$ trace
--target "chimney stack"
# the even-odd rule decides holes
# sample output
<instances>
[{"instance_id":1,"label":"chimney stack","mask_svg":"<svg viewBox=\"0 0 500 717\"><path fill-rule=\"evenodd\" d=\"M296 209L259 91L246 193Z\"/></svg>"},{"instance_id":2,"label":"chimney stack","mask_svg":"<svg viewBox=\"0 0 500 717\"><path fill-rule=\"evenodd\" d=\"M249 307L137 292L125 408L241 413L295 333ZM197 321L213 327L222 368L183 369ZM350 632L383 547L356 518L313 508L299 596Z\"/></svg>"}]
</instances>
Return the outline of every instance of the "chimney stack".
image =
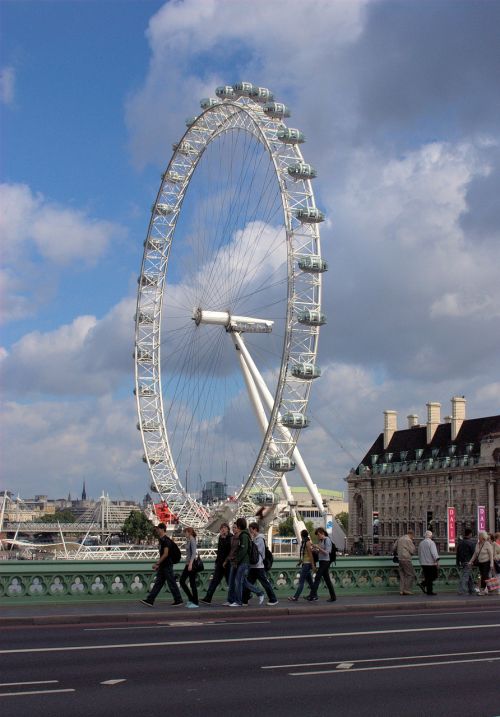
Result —
<instances>
[{"instance_id":1,"label":"chimney stack","mask_svg":"<svg viewBox=\"0 0 500 717\"><path fill-rule=\"evenodd\" d=\"M427 402L427 444L430 444L434 436L436 430L440 422L440 412L441 404L438 402Z\"/></svg>"},{"instance_id":2,"label":"chimney stack","mask_svg":"<svg viewBox=\"0 0 500 717\"><path fill-rule=\"evenodd\" d=\"M452 406L451 429L451 440L455 441L465 418L465 408L466 400L464 396L460 397L453 397L451 400Z\"/></svg>"},{"instance_id":3,"label":"chimney stack","mask_svg":"<svg viewBox=\"0 0 500 717\"><path fill-rule=\"evenodd\" d=\"M419 425L418 420L418 415L416 414L411 414L407 416L408 424L408 428L411 428L416 427Z\"/></svg>"},{"instance_id":4,"label":"chimney stack","mask_svg":"<svg viewBox=\"0 0 500 717\"><path fill-rule=\"evenodd\" d=\"M384 410L384 450L388 447L393 435L397 429L397 411L393 410Z\"/></svg>"}]
</instances>

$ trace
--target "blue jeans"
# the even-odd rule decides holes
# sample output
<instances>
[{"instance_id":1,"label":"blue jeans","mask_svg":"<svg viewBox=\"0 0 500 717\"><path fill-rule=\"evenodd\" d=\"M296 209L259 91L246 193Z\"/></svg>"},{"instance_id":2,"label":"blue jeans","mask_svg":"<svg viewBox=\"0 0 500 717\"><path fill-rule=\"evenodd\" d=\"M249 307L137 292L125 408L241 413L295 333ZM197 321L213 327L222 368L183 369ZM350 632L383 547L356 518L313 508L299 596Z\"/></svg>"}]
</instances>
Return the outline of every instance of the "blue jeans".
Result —
<instances>
[{"instance_id":1,"label":"blue jeans","mask_svg":"<svg viewBox=\"0 0 500 717\"><path fill-rule=\"evenodd\" d=\"M247 578L249 570L249 564L245 564L241 563L236 569L235 588L235 592L236 602L241 605L243 602L243 591L246 589L260 596L264 594L264 593L249 582Z\"/></svg>"},{"instance_id":2,"label":"blue jeans","mask_svg":"<svg viewBox=\"0 0 500 717\"><path fill-rule=\"evenodd\" d=\"M467 564L469 563L465 563L460 566L460 575L459 588L458 592L461 594L467 593L472 595L474 592L474 584L472 574L472 568Z\"/></svg>"},{"instance_id":3,"label":"blue jeans","mask_svg":"<svg viewBox=\"0 0 500 717\"><path fill-rule=\"evenodd\" d=\"M303 590L306 581L311 592L313 588L312 565L309 563L303 563L301 567L301 571L299 577L299 582L295 592L294 596L297 600L299 598Z\"/></svg>"},{"instance_id":4,"label":"blue jeans","mask_svg":"<svg viewBox=\"0 0 500 717\"><path fill-rule=\"evenodd\" d=\"M228 581L228 594L227 601L230 603L236 602L236 574L237 568L231 564Z\"/></svg>"}]
</instances>

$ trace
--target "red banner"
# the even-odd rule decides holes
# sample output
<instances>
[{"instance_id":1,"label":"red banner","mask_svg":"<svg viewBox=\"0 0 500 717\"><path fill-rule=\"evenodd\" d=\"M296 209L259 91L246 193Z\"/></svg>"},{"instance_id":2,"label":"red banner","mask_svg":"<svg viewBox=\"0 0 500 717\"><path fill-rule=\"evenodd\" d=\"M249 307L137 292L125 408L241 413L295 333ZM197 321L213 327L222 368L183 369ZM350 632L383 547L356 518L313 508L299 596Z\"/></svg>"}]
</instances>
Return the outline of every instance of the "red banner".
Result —
<instances>
[{"instance_id":1,"label":"red banner","mask_svg":"<svg viewBox=\"0 0 500 717\"><path fill-rule=\"evenodd\" d=\"M486 529L486 510L485 506L479 506L478 504L477 509L477 520L478 532L481 531L485 531Z\"/></svg>"},{"instance_id":2,"label":"red banner","mask_svg":"<svg viewBox=\"0 0 500 717\"><path fill-rule=\"evenodd\" d=\"M448 549L455 547L456 541L456 512L454 507L447 507L447 523L448 545Z\"/></svg>"}]
</instances>

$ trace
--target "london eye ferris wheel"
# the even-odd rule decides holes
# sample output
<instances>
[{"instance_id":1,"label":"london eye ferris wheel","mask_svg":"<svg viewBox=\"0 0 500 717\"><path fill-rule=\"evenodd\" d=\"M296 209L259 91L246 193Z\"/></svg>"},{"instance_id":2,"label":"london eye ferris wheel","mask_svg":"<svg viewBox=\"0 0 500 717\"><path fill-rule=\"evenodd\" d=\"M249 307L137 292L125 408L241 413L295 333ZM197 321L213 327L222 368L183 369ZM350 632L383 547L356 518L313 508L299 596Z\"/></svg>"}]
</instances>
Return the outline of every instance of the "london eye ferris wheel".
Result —
<instances>
[{"instance_id":1,"label":"london eye ferris wheel","mask_svg":"<svg viewBox=\"0 0 500 717\"><path fill-rule=\"evenodd\" d=\"M284 124L290 109L275 100L269 89L243 82L217 88L215 97L201 100L201 114L186 120L187 130L174 148L152 208L140 273L135 321L135 391L140 431L152 486L182 525L209 529L216 519L210 508L197 501L188 489L203 481L226 481L235 487L230 509L253 515L258 496L271 496L279 485L293 512L293 500L286 478L291 471L297 471L319 509L323 511L322 499L296 445L300 434L309 424L307 409L312 383L322 373L316 362L319 332L326 319L321 310L321 278L328 265L321 255L319 225L325 216L316 206L312 183L317 173L302 156L303 133Z\"/></svg>"}]
</instances>

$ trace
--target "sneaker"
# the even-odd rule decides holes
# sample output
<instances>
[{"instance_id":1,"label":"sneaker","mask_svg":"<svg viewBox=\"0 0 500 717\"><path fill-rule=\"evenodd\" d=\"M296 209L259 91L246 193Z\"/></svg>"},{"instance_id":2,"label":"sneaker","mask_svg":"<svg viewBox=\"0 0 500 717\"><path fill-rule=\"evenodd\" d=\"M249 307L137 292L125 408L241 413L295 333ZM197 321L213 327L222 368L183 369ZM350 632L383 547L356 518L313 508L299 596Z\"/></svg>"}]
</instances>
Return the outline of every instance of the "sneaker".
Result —
<instances>
[{"instance_id":1,"label":"sneaker","mask_svg":"<svg viewBox=\"0 0 500 717\"><path fill-rule=\"evenodd\" d=\"M275 601L268 601L267 604L268 606L272 606L277 605L279 601L277 600L273 600Z\"/></svg>"},{"instance_id":2,"label":"sneaker","mask_svg":"<svg viewBox=\"0 0 500 717\"><path fill-rule=\"evenodd\" d=\"M262 594L258 596L258 600L260 606L261 605L264 603L264 598L265 600L264 594Z\"/></svg>"},{"instance_id":3,"label":"sneaker","mask_svg":"<svg viewBox=\"0 0 500 717\"><path fill-rule=\"evenodd\" d=\"M249 606L248 602L247 603L243 603L242 602L241 607L247 607Z\"/></svg>"},{"instance_id":4,"label":"sneaker","mask_svg":"<svg viewBox=\"0 0 500 717\"><path fill-rule=\"evenodd\" d=\"M184 605L184 604L182 600L180 601L176 601L171 604L171 605L175 607Z\"/></svg>"},{"instance_id":5,"label":"sneaker","mask_svg":"<svg viewBox=\"0 0 500 717\"><path fill-rule=\"evenodd\" d=\"M143 599L139 602L152 608L154 603L146 599Z\"/></svg>"},{"instance_id":6,"label":"sneaker","mask_svg":"<svg viewBox=\"0 0 500 717\"><path fill-rule=\"evenodd\" d=\"M232 602L234 603L229 603L229 606L232 607L241 607L242 605L236 602Z\"/></svg>"},{"instance_id":7,"label":"sneaker","mask_svg":"<svg viewBox=\"0 0 500 717\"><path fill-rule=\"evenodd\" d=\"M211 600L203 599L201 599L200 602L204 604L209 605L211 604Z\"/></svg>"},{"instance_id":8,"label":"sneaker","mask_svg":"<svg viewBox=\"0 0 500 717\"><path fill-rule=\"evenodd\" d=\"M221 605L226 606L231 606L232 603L228 601L226 601Z\"/></svg>"},{"instance_id":9,"label":"sneaker","mask_svg":"<svg viewBox=\"0 0 500 717\"><path fill-rule=\"evenodd\" d=\"M314 601L318 601L318 597L310 596L309 596L306 598L305 599L311 602Z\"/></svg>"},{"instance_id":10,"label":"sneaker","mask_svg":"<svg viewBox=\"0 0 500 717\"><path fill-rule=\"evenodd\" d=\"M334 602L338 599L336 597L332 597L328 599L327 602Z\"/></svg>"},{"instance_id":11,"label":"sneaker","mask_svg":"<svg viewBox=\"0 0 500 717\"><path fill-rule=\"evenodd\" d=\"M186 607L190 609L199 608L199 605L194 603L188 602L186 606Z\"/></svg>"},{"instance_id":12,"label":"sneaker","mask_svg":"<svg viewBox=\"0 0 500 717\"><path fill-rule=\"evenodd\" d=\"M294 596L289 596L288 599L289 601L294 602L299 601L297 600L299 599Z\"/></svg>"}]
</instances>

